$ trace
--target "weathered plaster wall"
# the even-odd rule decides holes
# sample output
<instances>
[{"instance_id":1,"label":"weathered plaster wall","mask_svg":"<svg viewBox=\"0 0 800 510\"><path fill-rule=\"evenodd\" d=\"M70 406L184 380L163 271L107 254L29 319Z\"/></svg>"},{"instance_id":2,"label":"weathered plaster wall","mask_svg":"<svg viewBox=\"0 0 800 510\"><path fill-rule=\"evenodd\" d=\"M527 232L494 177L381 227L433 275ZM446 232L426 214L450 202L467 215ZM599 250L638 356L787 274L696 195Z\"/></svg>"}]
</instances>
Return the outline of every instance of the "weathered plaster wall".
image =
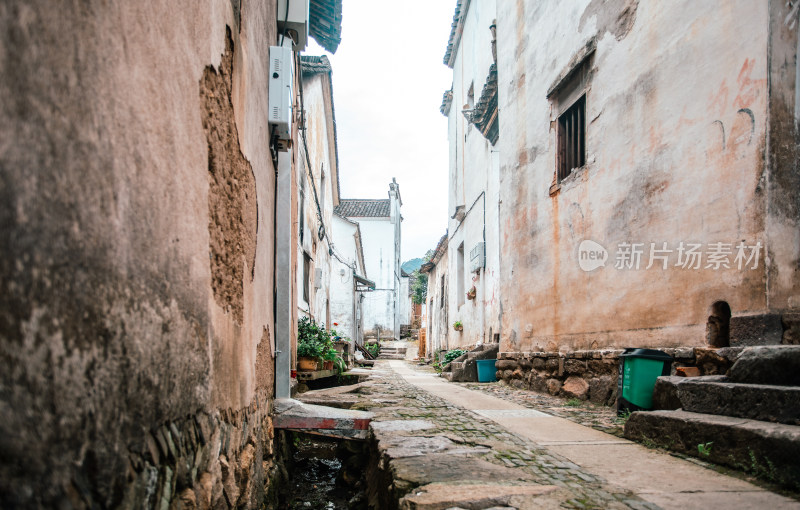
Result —
<instances>
[{"instance_id":1,"label":"weathered plaster wall","mask_svg":"<svg viewBox=\"0 0 800 510\"><path fill-rule=\"evenodd\" d=\"M768 5L743 1L712 4L692 2L519 2L498 4L498 65L500 104L500 200L502 325L502 351L547 351L610 347L703 345L710 306L717 301L728 301L735 316L765 314L772 309L767 302L764 251L755 270L705 269L694 270L675 267L678 253L672 252L667 270L657 263L648 270L647 250L639 270L613 268L619 243L667 243L674 251L681 242L734 244L739 243L774 242L765 231L766 190L769 184L764 171L767 125ZM570 62L590 41L596 41L587 95L587 164L564 180L552 197L549 192L555 173L555 111L547 97L551 85L568 71ZM578 267L578 245L589 238L609 250L607 265L585 273Z\"/></svg>"},{"instance_id":2,"label":"weathered plaster wall","mask_svg":"<svg viewBox=\"0 0 800 510\"><path fill-rule=\"evenodd\" d=\"M395 235L394 226L389 217L377 218L365 218L351 218L360 224L365 262L368 278L376 284L376 290L365 294L363 305L365 334L375 334L380 327L382 338L393 335L395 310Z\"/></svg>"},{"instance_id":3,"label":"weathered plaster wall","mask_svg":"<svg viewBox=\"0 0 800 510\"><path fill-rule=\"evenodd\" d=\"M302 292L303 276L302 271L298 271L298 306L302 312L307 313L319 323L324 323L328 328L328 305L330 298L330 286L332 259L328 251L330 231L332 227L334 200L338 200L334 170L336 162L333 142L332 129L330 84L327 75L322 73L304 77L304 104L306 115L308 154L312 170L308 172L308 164L302 148L300 152L300 168L297 178L305 180L304 187L305 199L302 204L304 210L299 213L305 215L303 240L302 245L298 245L298 261L302 264L304 250L312 257L309 292L310 304L304 301ZM314 187L322 215L322 221L328 237L319 238L320 224ZM315 272L318 268L322 272L320 289L315 287Z\"/></svg>"},{"instance_id":4,"label":"weathered plaster wall","mask_svg":"<svg viewBox=\"0 0 800 510\"><path fill-rule=\"evenodd\" d=\"M800 144L800 94L796 86L800 78L800 69L797 65L797 54L800 47L800 21L798 17L798 5L773 0L769 4L769 97L768 101L769 113L766 177L768 202L767 217L767 234L771 262L768 277L768 306L774 310L800 310L800 170L798 166L798 148Z\"/></svg>"},{"instance_id":5,"label":"weathered plaster wall","mask_svg":"<svg viewBox=\"0 0 800 510\"><path fill-rule=\"evenodd\" d=\"M453 101L448 117L448 136L450 144L450 194L448 231L452 233L448 245L449 284L448 307L452 310L451 323L459 319L463 324L463 331L454 335L452 347L473 345L482 342L490 342L500 329L499 276L499 249L497 205L499 182L499 156L495 147L463 116L462 109L470 109L479 99L491 66L494 62L491 50L492 37L490 28L496 17L495 1L470 3L453 67ZM479 242L486 242L486 267L480 272L470 272L470 252ZM474 285L477 293L475 300L467 300L460 291L459 280L463 281L464 294ZM458 250L463 243L464 271L459 273ZM465 217L461 220L453 218L458 207L462 207ZM471 88L473 97L468 96Z\"/></svg>"},{"instance_id":6,"label":"weathered plaster wall","mask_svg":"<svg viewBox=\"0 0 800 510\"><path fill-rule=\"evenodd\" d=\"M398 305L400 321L401 325L411 325L411 301L409 293L409 278L400 276L399 289L398 295L399 295Z\"/></svg>"},{"instance_id":7,"label":"weathered plaster wall","mask_svg":"<svg viewBox=\"0 0 800 510\"><path fill-rule=\"evenodd\" d=\"M428 298L427 317L428 321L427 328L427 354L432 355L438 350L450 348L450 335L457 336L463 334L451 330L451 324L454 320L449 322L449 302L447 298L449 290L448 267L448 258L444 255L428 274L428 285L427 294ZM445 299L441 299L444 293ZM453 345L457 345L454 340Z\"/></svg>"},{"instance_id":8,"label":"weathered plaster wall","mask_svg":"<svg viewBox=\"0 0 800 510\"><path fill-rule=\"evenodd\" d=\"M153 507L179 500L186 504L255 507L261 503L272 466L270 406L273 384L273 226L274 172L268 147L266 86L266 53L275 36L275 4L227 1L122 3L90 2L56 8L50 1L11 1L0 4L0 225L0 451L0 505L4 507Z\"/></svg>"},{"instance_id":9,"label":"weathered plaster wall","mask_svg":"<svg viewBox=\"0 0 800 510\"><path fill-rule=\"evenodd\" d=\"M354 341L360 341L360 304L358 300L359 296L355 291L352 268L334 259L331 280L331 321L339 325L334 327L341 335L349 337ZM346 262L355 266L359 275L363 277L365 273L358 256L357 225L334 214L332 226L332 237L336 251Z\"/></svg>"}]
</instances>

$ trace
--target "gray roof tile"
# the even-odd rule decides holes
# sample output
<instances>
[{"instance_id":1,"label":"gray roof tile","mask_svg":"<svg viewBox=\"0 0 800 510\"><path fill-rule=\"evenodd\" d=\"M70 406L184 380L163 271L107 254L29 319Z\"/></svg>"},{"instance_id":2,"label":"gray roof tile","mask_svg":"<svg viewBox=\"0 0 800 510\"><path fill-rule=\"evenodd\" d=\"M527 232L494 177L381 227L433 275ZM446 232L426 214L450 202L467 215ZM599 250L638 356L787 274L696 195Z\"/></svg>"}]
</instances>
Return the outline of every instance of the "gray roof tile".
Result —
<instances>
[{"instance_id":1,"label":"gray roof tile","mask_svg":"<svg viewBox=\"0 0 800 510\"><path fill-rule=\"evenodd\" d=\"M390 217L390 199L341 199L338 206L334 210L335 213L345 217Z\"/></svg>"}]
</instances>

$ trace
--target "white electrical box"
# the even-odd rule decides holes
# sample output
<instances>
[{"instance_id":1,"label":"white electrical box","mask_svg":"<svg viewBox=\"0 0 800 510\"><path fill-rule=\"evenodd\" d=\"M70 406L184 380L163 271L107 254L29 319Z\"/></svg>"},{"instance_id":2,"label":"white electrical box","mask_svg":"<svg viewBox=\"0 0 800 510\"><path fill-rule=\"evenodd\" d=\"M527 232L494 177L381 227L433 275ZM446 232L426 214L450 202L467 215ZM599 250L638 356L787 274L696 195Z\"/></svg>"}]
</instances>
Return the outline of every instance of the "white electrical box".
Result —
<instances>
[{"instance_id":1,"label":"white electrical box","mask_svg":"<svg viewBox=\"0 0 800 510\"><path fill-rule=\"evenodd\" d=\"M321 268L317 268L315 269L314 280L314 288L319 290L322 286L322 270Z\"/></svg>"},{"instance_id":2,"label":"white electrical box","mask_svg":"<svg viewBox=\"0 0 800 510\"><path fill-rule=\"evenodd\" d=\"M470 264L471 272L477 272L481 269L485 267L485 242L479 242L471 249L470 254Z\"/></svg>"},{"instance_id":3,"label":"white electrical box","mask_svg":"<svg viewBox=\"0 0 800 510\"><path fill-rule=\"evenodd\" d=\"M297 35L297 50L301 51L305 50L308 40L309 18L309 0L278 0L277 4L277 23L279 34L283 30L285 21L285 29L295 31ZM287 3L288 5L288 14L287 11Z\"/></svg>"},{"instance_id":4,"label":"white electrical box","mask_svg":"<svg viewBox=\"0 0 800 510\"><path fill-rule=\"evenodd\" d=\"M293 98L293 77L294 69L291 47L271 46L270 50L269 83L269 114L268 122L276 127L275 132L279 140L291 140L291 133Z\"/></svg>"}]
</instances>

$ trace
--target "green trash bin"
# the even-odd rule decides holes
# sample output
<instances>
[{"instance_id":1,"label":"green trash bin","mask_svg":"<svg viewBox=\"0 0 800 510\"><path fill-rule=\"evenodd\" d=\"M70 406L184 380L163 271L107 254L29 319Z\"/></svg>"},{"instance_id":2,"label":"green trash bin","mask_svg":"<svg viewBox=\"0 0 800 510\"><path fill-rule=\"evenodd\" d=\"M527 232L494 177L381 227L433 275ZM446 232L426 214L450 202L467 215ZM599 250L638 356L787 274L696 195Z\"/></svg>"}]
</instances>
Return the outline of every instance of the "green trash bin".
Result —
<instances>
[{"instance_id":1,"label":"green trash bin","mask_svg":"<svg viewBox=\"0 0 800 510\"><path fill-rule=\"evenodd\" d=\"M657 350L637 348L627 348L620 356L618 379L618 386L617 409L618 414L640 410L647 410L652 408L652 397L656 379L660 376L669 376L671 369L672 357L666 353Z\"/></svg>"},{"instance_id":2,"label":"green trash bin","mask_svg":"<svg viewBox=\"0 0 800 510\"><path fill-rule=\"evenodd\" d=\"M477 366L477 370L478 382L496 382L496 369L495 365L497 360L495 359L489 359L487 360L476 360Z\"/></svg>"}]
</instances>

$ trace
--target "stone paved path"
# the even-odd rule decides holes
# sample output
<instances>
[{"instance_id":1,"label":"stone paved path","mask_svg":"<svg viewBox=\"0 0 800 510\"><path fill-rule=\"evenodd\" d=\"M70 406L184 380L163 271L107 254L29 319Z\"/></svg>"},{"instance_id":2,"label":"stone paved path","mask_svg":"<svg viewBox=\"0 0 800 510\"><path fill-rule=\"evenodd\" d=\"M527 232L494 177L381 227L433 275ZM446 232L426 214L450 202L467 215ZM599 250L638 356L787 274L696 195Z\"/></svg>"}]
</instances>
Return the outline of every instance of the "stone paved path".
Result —
<instances>
[{"instance_id":1,"label":"stone paved path","mask_svg":"<svg viewBox=\"0 0 800 510\"><path fill-rule=\"evenodd\" d=\"M603 480L560 455L504 428L492 418L466 409L428 391L415 382L405 361L382 361L376 364L373 379L358 386L357 393L364 398L355 408L369 410L375 413L374 428L376 435L400 479L395 481L398 487L414 488L445 479L449 484L447 491L452 492L452 485L481 482L485 491L487 484L498 483L489 467L481 467L483 474L476 477L469 472L469 457L510 471L504 475L505 482L517 487L520 483L554 486L557 490L544 496L526 496L509 499L518 508L627 508L641 509L657 508L623 488L610 486ZM431 440L438 437L450 443L444 448ZM426 464L435 464L434 473L425 473ZM486 507L466 506L461 508L494 508L494 503ZM472 495L479 499L481 492L475 488ZM418 491L411 491L408 497L413 498ZM418 505L407 508L428 508ZM440 459L439 452L448 453Z\"/></svg>"},{"instance_id":2,"label":"stone paved path","mask_svg":"<svg viewBox=\"0 0 800 510\"><path fill-rule=\"evenodd\" d=\"M394 396L394 404L379 408L366 407L377 413L377 421L394 420L425 420L434 424L435 428L426 430L427 434L443 434L474 445L488 445L492 451L479 454L490 462L530 474L535 482L560 487L558 506L578 508L767 508L771 509L800 508L800 503L735 478L725 476L696 464L578 424L465 386L449 383L427 371L420 370L405 361L388 361L376 366L376 378L367 383L370 391Z\"/></svg>"},{"instance_id":3,"label":"stone paved path","mask_svg":"<svg viewBox=\"0 0 800 510\"><path fill-rule=\"evenodd\" d=\"M496 385L453 384L406 360L378 360L367 381L357 385L310 392L297 398L318 403L332 402L376 414L371 426L379 451L373 469L385 473L384 479L373 480L372 485L388 486L392 501L401 500L401 508L421 510L515 508L520 510L550 508L588 508L679 509L736 508L800 509L797 501L775 494L736 478L725 476L702 466L550 414L557 411L552 401L538 406L539 400L506 392ZM596 416L583 419L603 430L612 416L605 409L589 411ZM375 507L392 508L385 500Z\"/></svg>"}]
</instances>

